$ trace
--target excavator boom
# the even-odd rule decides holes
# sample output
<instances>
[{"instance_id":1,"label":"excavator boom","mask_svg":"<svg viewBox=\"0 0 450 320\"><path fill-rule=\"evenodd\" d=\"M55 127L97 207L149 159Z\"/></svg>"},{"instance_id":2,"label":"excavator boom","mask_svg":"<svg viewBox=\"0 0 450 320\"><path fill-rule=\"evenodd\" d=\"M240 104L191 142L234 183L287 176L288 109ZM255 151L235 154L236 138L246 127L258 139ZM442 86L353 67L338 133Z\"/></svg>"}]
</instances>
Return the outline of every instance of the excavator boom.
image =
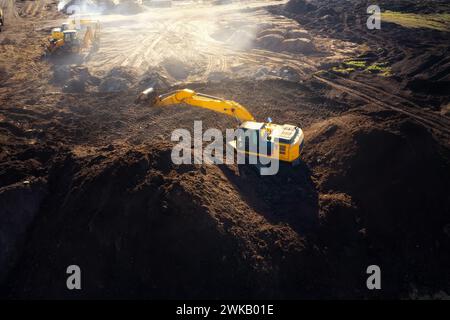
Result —
<instances>
[{"instance_id":1,"label":"excavator boom","mask_svg":"<svg viewBox=\"0 0 450 320\"><path fill-rule=\"evenodd\" d=\"M240 122L249 121L253 121L255 120L252 114L244 107L235 101L227 100L199 93L189 89L178 90L161 95L156 95L153 89L149 88L142 93L139 100L151 100L151 106L156 107L161 107L180 104L185 104L211 110L216 112L225 114L229 116L237 118Z\"/></svg>"},{"instance_id":2,"label":"excavator boom","mask_svg":"<svg viewBox=\"0 0 450 320\"><path fill-rule=\"evenodd\" d=\"M244 133L247 138L238 137L229 144L239 153L249 155L256 155L267 158L278 158L279 160L288 162L294 165L299 162L300 152L302 148L304 136L302 130L295 126L287 124L281 125L272 123L256 122L252 114L244 107L237 102L199 93L189 89L185 89L173 91L166 94L158 95L152 88L148 88L139 95L136 102L139 103L143 102L150 105L150 107L163 107L171 105L184 104L207 109L233 117L241 121L237 129L241 129L240 133ZM259 152L261 145L266 145L269 152ZM253 152L257 149L257 153Z\"/></svg>"}]
</instances>

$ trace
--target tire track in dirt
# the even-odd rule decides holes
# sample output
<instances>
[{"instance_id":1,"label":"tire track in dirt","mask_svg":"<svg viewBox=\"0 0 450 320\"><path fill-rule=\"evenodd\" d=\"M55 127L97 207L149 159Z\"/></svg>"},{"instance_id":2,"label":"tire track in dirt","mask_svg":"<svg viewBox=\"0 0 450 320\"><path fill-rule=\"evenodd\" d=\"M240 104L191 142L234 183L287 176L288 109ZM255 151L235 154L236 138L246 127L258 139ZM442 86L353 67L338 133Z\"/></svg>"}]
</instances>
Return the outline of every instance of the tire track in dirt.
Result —
<instances>
[{"instance_id":1,"label":"tire track in dirt","mask_svg":"<svg viewBox=\"0 0 450 320\"><path fill-rule=\"evenodd\" d=\"M369 95L361 91L361 86L357 90L352 88L348 85L343 84L339 84L330 80L315 75L312 77L336 89L347 93L369 103L373 103L379 106L399 112L408 116L414 119L422 124L426 127L434 130L445 138L448 144L450 141L450 119L444 116L434 114L430 111L425 112L418 108L409 108L402 105L394 105L378 98ZM398 96L390 95L391 100L394 97L398 98ZM380 92L378 92L377 97L380 96Z\"/></svg>"},{"instance_id":2,"label":"tire track in dirt","mask_svg":"<svg viewBox=\"0 0 450 320\"><path fill-rule=\"evenodd\" d=\"M216 28L217 19L228 21L233 26L236 22L236 15L248 15L249 21L259 22L262 16L275 20L280 24L292 25L292 20L284 21L285 18L275 17L263 10L245 12L238 10L225 10L219 6L196 9L181 12L176 11L171 13L164 11L156 11L143 14L131 21L125 20L119 23L119 28L112 22L112 18L106 18L105 31L101 48L94 58L89 62L94 69L108 69L114 65L129 66L135 68L140 72L145 72L149 66L157 66L166 59L174 58L190 67L188 81L207 81L213 73L225 74L230 72L230 66L239 65L245 65L245 69L249 69L249 76L264 66L272 71L283 66L289 66L297 70L301 76L307 76L302 70L306 65L300 55L281 52L272 52L255 48L240 49L234 48L231 44L214 39L211 34ZM121 55L115 48L120 44L123 49ZM220 18L214 17L214 10L220 12ZM143 33L137 32L136 30L148 30L151 32Z\"/></svg>"},{"instance_id":3,"label":"tire track in dirt","mask_svg":"<svg viewBox=\"0 0 450 320\"><path fill-rule=\"evenodd\" d=\"M203 81L207 81L207 80L213 69L214 61L214 59L212 55L207 55L207 62L204 74L203 75Z\"/></svg>"},{"instance_id":4,"label":"tire track in dirt","mask_svg":"<svg viewBox=\"0 0 450 320\"><path fill-rule=\"evenodd\" d=\"M15 2L15 0L1 0L0 2L0 6L3 10L3 13L5 17L5 22L9 23L11 21L16 18L19 18L19 15L16 9Z\"/></svg>"}]
</instances>

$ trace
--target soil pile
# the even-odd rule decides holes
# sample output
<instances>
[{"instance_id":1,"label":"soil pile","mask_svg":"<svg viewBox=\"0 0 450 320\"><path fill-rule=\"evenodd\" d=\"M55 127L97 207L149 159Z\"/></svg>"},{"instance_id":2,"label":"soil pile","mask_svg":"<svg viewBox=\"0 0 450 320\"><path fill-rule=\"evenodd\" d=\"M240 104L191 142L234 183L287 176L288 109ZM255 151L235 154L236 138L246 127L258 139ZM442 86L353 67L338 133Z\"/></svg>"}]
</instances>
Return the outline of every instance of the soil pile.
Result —
<instances>
[{"instance_id":1,"label":"soil pile","mask_svg":"<svg viewBox=\"0 0 450 320\"><path fill-rule=\"evenodd\" d=\"M309 163L319 190L321 199L321 208L328 210L329 203L353 204L355 210L345 210L333 208L330 212L325 213L326 229L332 229L320 239L331 246L338 246L343 243L337 236L352 237L357 241L344 245L343 250L349 250L351 256L359 252L357 260L366 254L368 261L380 261L386 279L385 294L395 296L409 291L420 283L424 284L435 293L449 285L450 279L444 270L450 265L450 257L444 253L450 249L450 238L447 230L450 225L449 209L450 201L446 190L450 187L449 150L440 146L433 138L429 132L419 125L394 112L374 109L349 113L311 126L305 133L310 146L305 152L305 161Z\"/></svg>"},{"instance_id":2,"label":"soil pile","mask_svg":"<svg viewBox=\"0 0 450 320\"><path fill-rule=\"evenodd\" d=\"M98 88L99 92L119 92L127 90L131 86L136 82L137 76L136 72L131 68L124 67L120 66L121 67L113 67L102 79Z\"/></svg>"},{"instance_id":3,"label":"soil pile","mask_svg":"<svg viewBox=\"0 0 450 320\"><path fill-rule=\"evenodd\" d=\"M142 12L145 10L143 6L136 2L132 0L121 0L115 7L113 11L113 12L117 14L128 15L134 15Z\"/></svg>"},{"instance_id":4,"label":"soil pile","mask_svg":"<svg viewBox=\"0 0 450 320\"><path fill-rule=\"evenodd\" d=\"M298 53L309 54L315 52L315 47L310 35L305 30L297 28L282 29L271 28L263 30L257 34L257 38L255 41L256 46L267 49L273 51L285 51L294 53Z\"/></svg>"},{"instance_id":5,"label":"soil pile","mask_svg":"<svg viewBox=\"0 0 450 320\"><path fill-rule=\"evenodd\" d=\"M369 30L366 25L368 15L366 11L368 6L373 3L365 1L348 1L292 0L282 9L274 9L274 12L286 14L305 26L310 34L322 36L358 43L367 46L367 52L360 57L364 61L375 63L374 69L368 71L372 72L380 66L387 67L391 82L388 86L382 79L374 79L366 73L358 77L381 88L397 93L402 90L403 95L416 101L418 105L424 105L435 110L443 109L450 102L450 83L449 79L450 69L448 54L449 50L450 36L448 32L431 28L411 28L382 20L382 29L378 31ZM391 10L402 14L406 13L425 14L437 14L450 11L450 5L445 1L405 1L382 1L378 4L382 11ZM421 19L432 19L424 17Z\"/></svg>"},{"instance_id":6,"label":"soil pile","mask_svg":"<svg viewBox=\"0 0 450 320\"><path fill-rule=\"evenodd\" d=\"M166 70L167 74L175 80L185 80L189 75L191 71L187 63L186 63L175 57L170 57L165 59L161 62L161 66Z\"/></svg>"},{"instance_id":7,"label":"soil pile","mask_svg":"<svg viewBox=\"0 0 450 320\"><path fill-rule=\"evenodd\" d=\"M281 295L279 287L287 278L284 269L294 267L284 260L298 256L303 248L302 239L286 224L273 225L257 213L243 201L239 192L227 181L219 168L188 165L174 166L170 158L171 146L156 143L152 146L119 150L112 146L96 151L94 155L81 157L71 153L57 159L51 167L48 179L41 184L48 189L47 197L43 200L41 191L34 193L40 202L33 207L34 223L20 261L9 277L10 296L55 297L75 297L53 275L63 273L67 265L76 262L84 270L83 297L210 297L251 297ZM20 245L14 233L9 238L11 251ZM35 203L31 201L18 211L23 211ZM37 266L36 272L27 272L31 266ZM4 202L6 189L0 192Z\"/></svg>"},{"instance_id":8,"label":"soil pile","mask_svg":"<svg viewBox=\"0 0 450 320\"><path fill-rule=\"evenodd\" d=\"M365 268L371 264L379 264L383 271L383 297L406 297L414 290L433 294L449 286L448 276L450 240L449 198L446 193L449 187L449 151L437 143L428 131L399 114L367 107L319 122L304 129L308 146L304 151L304 163L294 168L282 165L277 176L260 177L250 166L174 165L171 160L171 145L158 141L133 147L117 144L93 148L76 148L71 151L36 147L18 150L15 158L24 160L26 155L41 162L37 170L19 177L12 171L20 163L9 162L10 170L2 172L2 178L12 177L0 191L0 203L15 203L16 218L28 222L3 233L8 255L18 261L12 266L2 265L5 284L3 294L13 297L77 297L77 293L69 293L55 274L64 275L66 266L73 263L86 270L82 297L212 298L263 297L290 298L323 297L368 297L372 294L365 289Z\"/></svg>"},{"instance_id":9,"label":"soil pile","mask_svg":"<svg viewBox=\"0 0 450 320\"><path fill-rule=\"evenodd\" d=\"M312 80L303 76L314 69L298 69L288 58L275 70L262 65L256 73L272 80L247 80L226 78L223 71L205 74L206 81L168 85L194 77L188 63L174 56L141 75L117 61L94 75L85 67L41 58L42 50L37 41L48 34L33 27L41 17L26 20L0 42L4 52L0 96L0 257L1 297L64 298L362 298L374 297L391 298L430 295L449 289L450 219L448 125L443 115L450 109L444 85L448 82L448 61L443 34L425 30L411 31L392 24L383 25L383 38L367 31L363 22L366 7L356 1L290 1L304 9L286 13L304 23L304 28L290 23L282 29L274 23L260 26L258 37L276 39L275 51L286 41L306 39L321 45L320 36L332 37L333 44L347 46L343 40L368 44L367 52L349 65L382 62L378 67L391 67L393 76L381 79L369 73L330 78L328 72L314 73ZM178 106L156 109L133 103L141 90L152 86L164 92L187 87L199 92L240 102L262 121L273 116L276 123L292 123L304 129L306 138L300 166L293 168L282 165L277 176L259 177L250 167L230 165L174 165L170 158L172 145L166 143L176 127L191 130L195 120L203 119L203 128L235 128L234 120L203 109ZM71 292L65 288L66 269L69 264L79 264L83 273L83 291ZM365 270L370 263L381 266L383 291L367 291ZM235 28L217 38L231 39ZM240 68L223 63L223 68ZM444 113L433 112L431 105ZM335 65L324 63L324 69Z\"/></svg>"},{"instance_id":10,"label":"soil pile","mask_svg":"<svg viewBox=\"0 0 450 320\"><path fill-rule=\"evenodd\" d=\"M116 2L112 0L70 0L66 1L61 1L60 7L62 12L69 14L73 14L73 6L81 7L83 11L91 13L108 14L113 14L132 15L140 13L145 10L143 6L131 0L122 0Z\"/></svg>"},{"instance_id":11,"label":"soil pile","mask_svg":"<svg viewBox=\"0 0 450 320\"><path fill-rule=\"evenodd\" d=\"M291 0L287 3L286 8L287 10L294 13L303 13L317 9L317 7L311 2L313 1L303 0Z\"/></svg>"}]
</instances>

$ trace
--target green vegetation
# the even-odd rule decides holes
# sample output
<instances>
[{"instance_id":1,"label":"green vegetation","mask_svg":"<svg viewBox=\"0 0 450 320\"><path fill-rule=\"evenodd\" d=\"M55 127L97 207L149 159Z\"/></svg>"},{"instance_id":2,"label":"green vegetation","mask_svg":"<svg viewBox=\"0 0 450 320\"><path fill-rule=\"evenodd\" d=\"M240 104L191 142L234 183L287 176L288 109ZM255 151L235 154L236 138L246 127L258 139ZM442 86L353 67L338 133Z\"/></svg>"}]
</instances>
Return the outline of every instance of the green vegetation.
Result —
<instances>
[{"instance_id":1,"label":"green vegetation","mask_svg":"<svg viewBox=\"0 0 450 320\"><path fill-rule=\"evenodd\" d=\"M372 73L376 73L382 76L387 77L392 76L392 71L390 67L386 66L386 64L384 63L374 63L365 69L365 71Z\"/></svg>"},{"instance_id":2,"label":"green vegetation","mask_svg":"<svg viewBox=\"0 0 450 320\"><path fill-rule=\"evenodd\" d=\"M349 61L343 62L340 66L336 66L331 69L332 72L342 75L346 76L353 72L357 70L374 74L377 74L381 76L388 77L392 76L392 71L390 67L385 63L374 63L370 65L367 65L367 62L363 60L351 60Z\"/></svg>"},{"instance_id":3,"label":"green vegetation","mask_svg":"<svg viewBox=\"0 0 450 320\"><path fill-rule=\"evenodd\" d=\"M354 71L356 70L353 68L345 68L333 67L332 70L333 72L343 75L348 75Z\"/></svg>"},{"instance_id":4,"label":"green vegetation","mask_svg":"<svg viewBox=\"0 0 450 320\"><path fill-rule=\"evenodd\" d=\"M390 11L386 11L381 13L381 20L398 24L407 28L426 28L433 29L446 32L450 32L450 13L436 14L422 14L406 13Z\"/></svg>"},{"instance_id":5,"label":"green vegetation","mask_svg":"<svg viewBox=\"0 0 450 320\"><path fill-rule=\"evenodd\" d=\"M314 73L314 74L318 76L323 76L327 74L327 71L325 70L319 70Z\"/></svg>"},{"instance_id":6,"label":"green vegetation","mask_svg":"<svg viewBox=\"0 0 450 320\"><path fill-rule=\"evenodd\" d=\"M366 61L362 60L361 61L357 60L352 60L350 61L344 62L344 65L350 68L361 69L365 68L366 66Z\"/></svg>"}]
</instances>

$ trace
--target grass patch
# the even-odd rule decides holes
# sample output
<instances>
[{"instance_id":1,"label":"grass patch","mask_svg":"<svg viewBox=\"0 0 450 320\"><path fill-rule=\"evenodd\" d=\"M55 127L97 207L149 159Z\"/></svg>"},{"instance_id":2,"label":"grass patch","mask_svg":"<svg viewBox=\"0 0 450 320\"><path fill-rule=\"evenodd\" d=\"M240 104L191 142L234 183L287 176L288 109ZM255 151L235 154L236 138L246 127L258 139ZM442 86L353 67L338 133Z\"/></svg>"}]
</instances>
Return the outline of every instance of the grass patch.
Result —
<instances>
[{"instance_id":1,"label":"grass patch","mask_svg":"<svg viewBox=\"0 0 450 320\"><path fill-rule=\"evenodd\" d=\"M332 71L338 74L344 75L348 75L354 71L355 71L355 68L336 67L334 67L333 66Z\"/></svg>"},{"instance_id":2,"label":"grass patch","mask_svg":"<svg viewBox=\"0 0 450 320\"><path fill-rule=\"evenodd\" d=\"M318 76L323 76L327 74L327 71L325 70L318 70L320 71L316 71L314 74Z\"/></svg>"},{"instance_id":3,"label":"grass patch","mask_svg":"<svg viewBox=\"0 0 450 320\"><path fill-rule=\"evenodd\" d=\"M344 65L349 68L360 69L362 69L366 67L366 62L362 60L363 61L356 60L352 60L350 61L344 62Z\"/></svg>"},{"instance_id":4,"label":"grass patch","mask_svg":"<svg viewBox=\"0 0 450 320\"><path fill-rule=\"evenodd\" d=\"M390 67L389 67L384 63L374 63L364 70L370 73L375 73L385 77L389 77L392 76L392 71Z\"/></svg>"},{"instance_id":5,"label":"grass patch","mask_svg":"<svg viewBox=\"0 0 450 320\"><path fill-rule=\"evenodd\" d=\"M381 13L381 17L382 21L398 24L407 28L427 28L446 32L450 32L450 13L436 14L423 14L405 13L390 11L386 11Z\"/></svg>"},{"instance_id":6,"label":"grass patch","mask_svg":"<svg viewBox=\"0 0 450 320\"><path fill-rule=\"evenodd\" d=\"M334 73L346 76L357 70L385 77L389 77L393 75L390 67L385 62L374 63L368 66L366 61L354 60L344 62L338 66L333 67L331 70Z\"/></svg>"}]
</instances>

